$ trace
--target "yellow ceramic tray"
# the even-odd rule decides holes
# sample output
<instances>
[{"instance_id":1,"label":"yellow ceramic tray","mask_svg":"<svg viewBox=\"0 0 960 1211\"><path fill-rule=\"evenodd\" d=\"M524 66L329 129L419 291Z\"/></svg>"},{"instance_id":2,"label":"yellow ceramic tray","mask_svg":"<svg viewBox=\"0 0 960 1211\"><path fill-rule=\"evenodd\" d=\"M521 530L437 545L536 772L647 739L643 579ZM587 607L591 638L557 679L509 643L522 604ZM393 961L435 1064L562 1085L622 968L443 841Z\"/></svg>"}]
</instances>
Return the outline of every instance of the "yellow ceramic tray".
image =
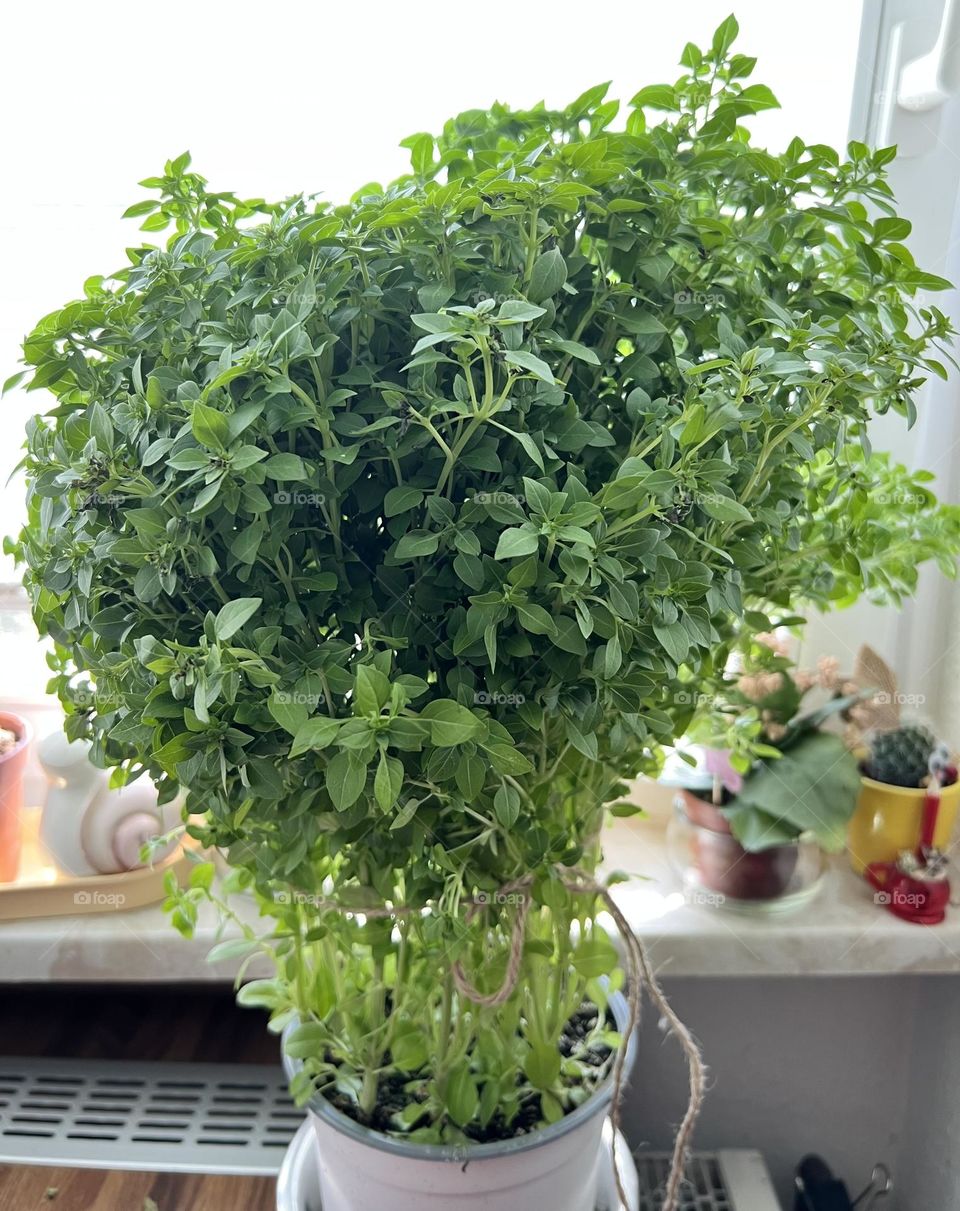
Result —
<instances>
[{"instance_id":1,"label":"yellow ceramic tray","mask_svg":"<svg viewBox=\"0 0 960 1211\"><path fill-rule=\"evenodd\" d=\"M80 914L126 911L157 903L164 898L163 880L167 870L173 867L181 884L186 882L193 864L183 844L154 866L121 873L90 876L73 876L62 874L47 858L39 841L40 809L34 808L23 812L23 850L17 880L0 883L0 921L10 921L28 917L71 916Z\"/></svg>"}]
</instances>

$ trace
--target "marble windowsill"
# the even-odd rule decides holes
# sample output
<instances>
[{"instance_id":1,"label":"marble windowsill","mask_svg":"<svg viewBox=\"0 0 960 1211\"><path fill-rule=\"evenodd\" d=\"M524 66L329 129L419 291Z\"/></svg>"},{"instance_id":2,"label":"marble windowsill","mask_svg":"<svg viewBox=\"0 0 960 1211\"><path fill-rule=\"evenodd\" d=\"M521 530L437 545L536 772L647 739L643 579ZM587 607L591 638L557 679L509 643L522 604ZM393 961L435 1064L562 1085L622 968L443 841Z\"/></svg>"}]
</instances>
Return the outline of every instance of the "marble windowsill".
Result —
<instances>
[{"instance_id":1,"label":"marble windowsill","mask_svg":"<svg viewBox=\"0 0 960 1211\"><path fill-rule=\"evenodd\" d=\"M817 898L794 912L756 917L686 902L667 860L664 837L670 794L644 785L636 791L650 816L616 821L605 836L607 864L632 876L616 889L617 898L657 970L664 977L796 976L960 972L960 911L954 910L943 925L928 928L901 922L875 904L870 889L852 874L843 858L834 859ZM216 938L213 914L204 916L193 940L183 940L172 928L158 906L131 911L0 923L0 982L229 982L236 972L236 962L206 963L206 955ZM251 903L240 910L254 924L257 913Z\"/></svg>"}]
</instances>

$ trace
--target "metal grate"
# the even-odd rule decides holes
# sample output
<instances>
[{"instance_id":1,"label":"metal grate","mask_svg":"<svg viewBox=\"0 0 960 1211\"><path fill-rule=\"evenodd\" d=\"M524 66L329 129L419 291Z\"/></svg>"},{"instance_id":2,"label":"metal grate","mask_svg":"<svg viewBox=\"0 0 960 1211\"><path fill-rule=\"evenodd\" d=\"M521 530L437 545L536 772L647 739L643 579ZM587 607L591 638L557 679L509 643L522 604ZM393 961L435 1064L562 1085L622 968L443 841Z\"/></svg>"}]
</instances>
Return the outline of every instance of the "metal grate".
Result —
<instances>
[{"instance_id":1,"label":"metal grate","mask_svg":"<svg viewBox=\"0 0 960 1211\"><path fill-rule=\"evenodd\" d=\"M736 1211L730 1201L726 1185L717 1158L712 1155L697 1155L692 1157L687 1166L683 1200L681 1204L682 1211ZM635 1154L638 1176L639 1192L638 1211L658 1211L662 1204L663 1191L669 1173L670 1159L667 1155L641 1153Z\"/></svg>"},{"instance_id":2,"label":"metal grate","mask_svg":"<svg viewBox=\"0 0 960 1211\"><path fill-rule=\"evenodd\" d=\"M59 1164L136 1170L274 1175L278 1171L284 1152L305 1117L292 1103L280 1065L217 1064L0 1058L0 1162Z\"/></svg>"},{"instance_id":3,"label":"metal grate","mask_svg":"<svg viewBox=\"0 0 960 1211\"><path fill-rule=\"evenodd\" d=\"M769 1178L765 1163L758 1152L738 1149L694 1154L688 1163L680 1211L779 1211L780 1206ZM637 1172L639 1193L637 1211L660 1211L664 1188L670 1169L670 1154L638 1151L634 1155Z\"/></svg>"}]
</instances>

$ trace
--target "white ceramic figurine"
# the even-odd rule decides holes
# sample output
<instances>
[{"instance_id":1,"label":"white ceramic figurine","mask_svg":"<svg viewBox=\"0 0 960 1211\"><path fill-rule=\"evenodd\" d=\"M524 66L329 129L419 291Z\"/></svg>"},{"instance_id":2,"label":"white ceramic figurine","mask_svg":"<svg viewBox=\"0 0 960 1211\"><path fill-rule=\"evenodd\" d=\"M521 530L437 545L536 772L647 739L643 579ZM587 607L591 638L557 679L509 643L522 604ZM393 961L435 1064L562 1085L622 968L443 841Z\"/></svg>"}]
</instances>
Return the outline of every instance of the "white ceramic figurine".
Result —
<instances>
[{"instance_id":1,"label":"white ceramic figurine","mask_svg":"<svg viewBox=\"0 0 960 1211\"><path fill-rule=\"evenodd\" d=\"M38 746L38 756L49 783L41 820L40 838L50 858L63 873L75 876L116 873L143 866L139 853L145 842L175 826L180 814L176 802L159 807L156 788L146 777L120 789L110 789L108 773L93 766L88 759L89 741L71 741L59 730L44 738ZM174 841L155 857L162 858L174 848Z\"/></svg>"}]
</instances>

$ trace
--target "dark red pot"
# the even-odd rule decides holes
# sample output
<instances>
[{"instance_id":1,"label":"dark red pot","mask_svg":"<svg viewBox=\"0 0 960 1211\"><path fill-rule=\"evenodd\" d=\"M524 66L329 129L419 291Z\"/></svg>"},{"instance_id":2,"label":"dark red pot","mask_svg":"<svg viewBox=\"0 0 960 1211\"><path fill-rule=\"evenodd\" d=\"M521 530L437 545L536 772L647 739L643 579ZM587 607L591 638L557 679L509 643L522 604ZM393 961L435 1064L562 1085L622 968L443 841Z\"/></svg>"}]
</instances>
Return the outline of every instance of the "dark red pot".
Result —
<instances>
[{"instance_id":1,"label":"dark red pot","mask_svg":"<svg viewBox=\"0 0 960 1211\"><path fill-rule=\"evenodd\" d=\"M695 828L692 832L692 854L703 886L730 899L746 901L776 900L786 893L797 866L798 848L796 844L779 845L754 853L746 851L732 834L727 820L716 806L683 789L684 812Z\"/></svg>"}]
</instances>

